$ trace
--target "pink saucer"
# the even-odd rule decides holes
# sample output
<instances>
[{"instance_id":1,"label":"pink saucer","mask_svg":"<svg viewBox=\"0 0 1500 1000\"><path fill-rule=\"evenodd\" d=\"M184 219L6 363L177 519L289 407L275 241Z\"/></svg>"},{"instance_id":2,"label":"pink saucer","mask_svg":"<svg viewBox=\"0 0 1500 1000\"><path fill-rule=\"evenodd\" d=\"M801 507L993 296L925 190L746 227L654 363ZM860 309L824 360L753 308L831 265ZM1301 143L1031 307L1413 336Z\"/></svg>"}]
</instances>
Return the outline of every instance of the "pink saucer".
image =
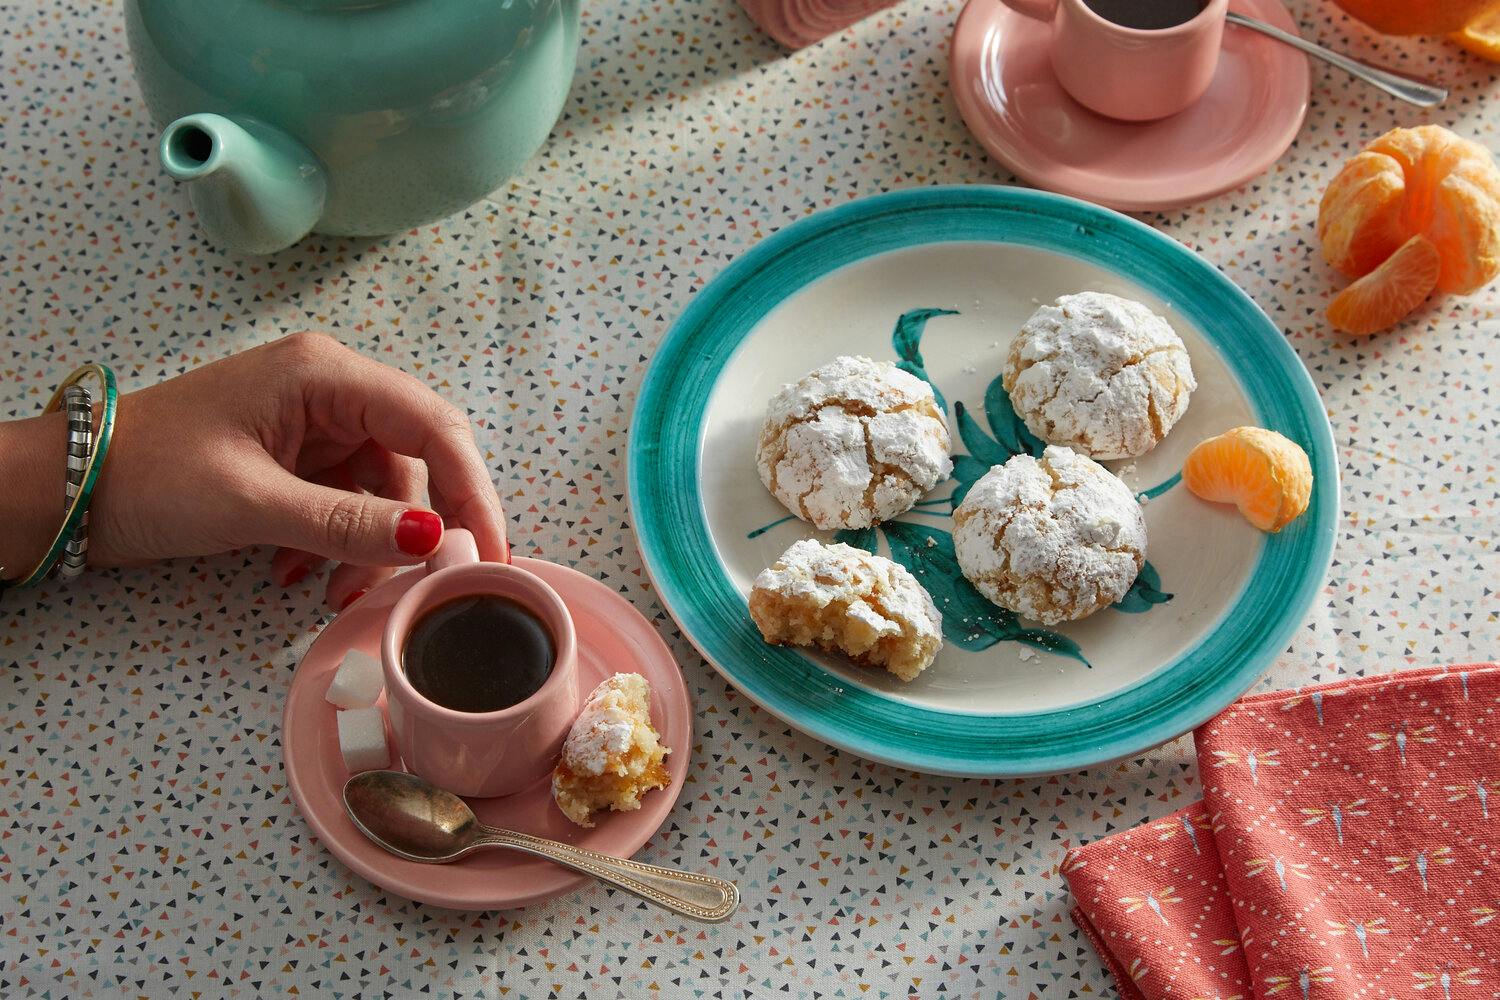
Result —
<instances>
[{"instance_id":1,"label":"pink saucer","mask_svg":"<svg viewBox=\"0 0 1500 1000\"><path fill-rule=\"evenodd\" d=\"M1307 111L1310 76L1305 56L1273 39L1227 24L1217 74L1205 95L1189 109L1160 121L1132 124L1104 118L1080 106L1058 85L1049 60L1049 26L1013 11L998 0L969 0L954 29L950 60L951 85L962 116L974 136L1001 163L1032 185L1125 211L1149 211L1179 207L1235 189L1266 170L1286 150L1298 132ZM1232 0L1230 8L1296 34L1298 28L1279 0Z\"/></svg>"},{"instance_id":2,"label":"pink saucer","mask_svg":"<svg viewBox=\"0 0 1500 1000\"><path fill-rule=\"evenodd\" d=\"M450 865L424 865L395 858L366 839L346 817L341 790L348 777L338 745L334 707L323 699L334 670L351 647L377 656L387 611L424 572L420 569L400 574L356 602L324 628L296 669L285 702L282 737L284 763L294 800L317 836L350 869L381 888L417 901L463 910L505 909L523 906L573 890L592 879L548 862L507 851L485 851ZM614 672L638 672L652 685L651 715L671 753L666 760L671 777L669 788L648 792L639 811L605 814L592 830L575 826L554 806L547 778L507 798L467 800L481 821L623 857L633 856L663 823L681 791L693 743L693 719L690 700L679 669L664 641L630 603L602 584L572 569L533 559L516 558L516 564L542 577L560 594L574 618L578 639L578 682L585 693Z\"/></svg>"}]
</instances>

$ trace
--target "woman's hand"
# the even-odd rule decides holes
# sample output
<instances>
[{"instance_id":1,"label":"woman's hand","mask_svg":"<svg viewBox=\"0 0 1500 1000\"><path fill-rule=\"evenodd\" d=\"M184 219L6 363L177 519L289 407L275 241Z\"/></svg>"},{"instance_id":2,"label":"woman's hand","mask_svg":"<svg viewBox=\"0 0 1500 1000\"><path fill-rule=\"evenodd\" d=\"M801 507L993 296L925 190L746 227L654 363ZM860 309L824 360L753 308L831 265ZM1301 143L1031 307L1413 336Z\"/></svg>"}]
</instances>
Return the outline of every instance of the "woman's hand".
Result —
<instances>
[{"instance_id":1,"label":"woman's hand","mask_svg":"<svg viewBox=\"0 0 1500 1000\"><path fill-rule=\"evenodd\" d=\"M218 552L260 543L280 546L272 562L273 578L283 586L299 581L325 558L342 563L329 577L326 599L337 608L391 574L391 567L419 562L437 548L445 521L471 530L484 560L505 559L503 516L490 476L477 450L467 416L411 376L361 356L324 335L301 333L217 362L119 400L113 443L90 508L89 564L107 566ZM32 453L33 463L48 455L60 484L64 453L62 424L54 420L52 449L37 433L25 438L14 454ZM33 564L61 518L61 486L55 488L45 520L48 539L37 539ZM6 575L26 570L19 562Z\"/></svg>"}]
</instances>

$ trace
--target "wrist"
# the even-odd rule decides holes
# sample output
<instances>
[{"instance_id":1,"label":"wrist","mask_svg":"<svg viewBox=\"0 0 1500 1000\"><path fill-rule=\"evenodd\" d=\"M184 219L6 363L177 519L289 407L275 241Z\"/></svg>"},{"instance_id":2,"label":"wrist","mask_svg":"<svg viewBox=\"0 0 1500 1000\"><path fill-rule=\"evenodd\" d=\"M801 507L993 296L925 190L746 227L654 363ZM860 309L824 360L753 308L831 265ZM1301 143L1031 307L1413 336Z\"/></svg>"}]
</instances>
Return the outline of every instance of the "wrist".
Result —
<instances>
[{"instance_id":1,"label":"wrist","mask_svg":"<svg viewBox=\"0 0 1500 1000\"><path fill-rule=\"evenodd\" d=\"M21 579L44 557L62 521L66 476L66 417L61 412L19 421L0 422L0 567L4 567L0 577L10 582Z\"/></svg>"}]
</instances>

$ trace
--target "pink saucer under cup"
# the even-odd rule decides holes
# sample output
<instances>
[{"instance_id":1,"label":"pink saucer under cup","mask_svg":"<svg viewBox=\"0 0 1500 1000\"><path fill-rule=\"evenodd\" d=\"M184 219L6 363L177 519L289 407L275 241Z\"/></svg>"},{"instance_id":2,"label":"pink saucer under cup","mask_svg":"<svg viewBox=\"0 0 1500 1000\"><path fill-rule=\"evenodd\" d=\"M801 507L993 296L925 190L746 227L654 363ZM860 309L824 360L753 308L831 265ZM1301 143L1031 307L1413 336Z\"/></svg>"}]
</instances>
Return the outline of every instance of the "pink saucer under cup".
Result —
<instances>
[{"instance_id":1,"label":"pink saucer under cup","mask_svg":"<svg viewBox=\"0 0 1500 1000\"><path fill-rule=\"evenodd\" d=\"M387 620L380 645L389 719L398 753L409 771L462 796L489 797L509 795L535 782L553 769L563 742L579 708L576 674L576 636L571 615L559 595L542 578L517 566L479 561L472 535L463 529L449 529L428 566L428 573L397 601ZM503 710L482 713L458 711L433 703L414 689L401 663L407 635L424 613L448 601L481 594L503 596L522 604L542 621L555 641L555 662L543 685L524 701ZM505 649L495 649L495 669L505 669Z\"/></svg>"},{"instance_id":2,"label":"pink saucer under cup","mask_svg":"<svg viewBox=\"0 0 1500 1000\"><path fill-rule=\"evenodd\" d=\"M593 879L550 862L508 851L484 851L451 865L430 865L398 859L373 843L356 828L343 808L342 788L350 776L338 744L335 708L324 697L343 657L353 648L378 656L387 619L403 595L426 576L420 567L400 573L353 603L326 625L301 659L287 691L281 731L282 757L292 797L319 844L357 875L390 892L422 902L469 911L519 907L585 886ZM580 703L595 686L616 672L639 673L650 683L652 722L671 751L665 762L671 779L668 787L646 793L638 810L600 815L594 828L577 827L555 805L547 775L509 796L467 800L482 822L623 857L634 856L663 825L681 791L693 750L694 716L682 673L656 629L625 598L600 582L564 566L516 556L513 564L544 580L564 600L574 624L577 641L576 689ZM705 860L711 872L719 862L716 853Z\"/></svg>"},{"instance_id":3,"label":"pink saucer under cup","mask_svg":"<svg viewBox=\"0 0 1500 1000\"><path fill-rule=\"evenodd\" d=\"M1214 78L1198 100L1176 114L1149 122L1120 121L1096 113L1075 100L1059 81L1051 61L1051 24L1017 13L999 0L968 0L952 36L950 76L955 101L969 130L991 155L1012 172L1032 185L1124 211L1156 211L1192 204L1239 187L1270 168L1297 136L1308 107L1310 76L1306 57L1288 46L1245 29L1225 25ZM1296 23L1279 0L1229 0L1228 8L1296 34Z\"/></svg>"}]
</instances>

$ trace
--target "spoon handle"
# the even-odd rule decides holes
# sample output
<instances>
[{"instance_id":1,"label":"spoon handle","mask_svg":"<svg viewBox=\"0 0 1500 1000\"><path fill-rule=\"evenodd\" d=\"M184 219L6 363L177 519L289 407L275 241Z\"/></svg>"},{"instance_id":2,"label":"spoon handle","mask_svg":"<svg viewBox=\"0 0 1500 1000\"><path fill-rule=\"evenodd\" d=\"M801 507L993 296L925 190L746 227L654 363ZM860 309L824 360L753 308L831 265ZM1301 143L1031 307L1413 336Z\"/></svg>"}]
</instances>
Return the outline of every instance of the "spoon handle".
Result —
<instances>
[{"instance_id":1,"label":"spoon handle","mask_svg":"<svg viewBox=\"0 0 1500 1000\"><path fill-rule=\"evenodd\" d=\"M1390 95L1419 107L1433 107L1442 103L1448 96L1448 89L1429 81L1372 66L1316 44L1270 25L1231 11L1226 16L1228 22L1260 32L1313 56L1345 70Z\"/></svg>"},{"instance_id":2,"label":"spoon handle","mask_svg":"<svg viewBox=\"0 0 1500 1000\"><path fill-rule=\"evenodd\" d=\"M738 907L740 893L735 883L716 877L651 865L513 831L484 826L473 842L477 846L491 846L511 849L537 856L586 874L681 915L705 922L716 923L727 919Z\"/></svg>"}]
</instances>

